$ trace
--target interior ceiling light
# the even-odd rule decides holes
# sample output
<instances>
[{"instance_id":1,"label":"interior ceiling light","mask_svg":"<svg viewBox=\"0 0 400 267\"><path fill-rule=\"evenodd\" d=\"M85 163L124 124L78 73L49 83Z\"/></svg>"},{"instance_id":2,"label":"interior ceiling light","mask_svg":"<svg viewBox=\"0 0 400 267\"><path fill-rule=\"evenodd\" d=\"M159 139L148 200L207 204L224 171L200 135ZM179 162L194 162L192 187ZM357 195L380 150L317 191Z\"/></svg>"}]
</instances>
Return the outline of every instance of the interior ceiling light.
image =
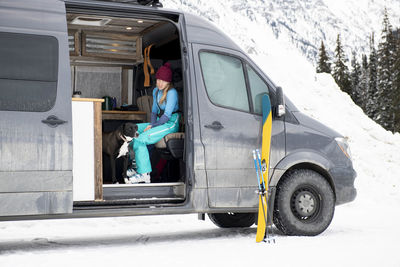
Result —
<instances>
[{"instance_id":1,"label":"interior ceiling light","mask_svg":"<svg viewBox=\"0 0 400 267\"><path fill-rule=\"evenodd\" d=\"M141 24L142 22L143 24L143 20L138 20L137 22Z\"/></svg>"},{"instance_id":2,"label":"interior ceiling light","mask_svg":"<svg viewBox=\"0 0 400 267\"><path fill-rule=\"evenodd\" d=\"M126 27L126 30L132 30L132 27Z\"/></svg>"},{"instance_id":3,"label":"interior ceiling light","mask_svg":"<svg viewBox=\"0 0 400 267\"><path fill-rule=\"evenodd\" d=\"M90 26L103 26L110 22L112 20L110 19L103 18L89 17L84 17L80 16L75 18L71 21L71 24L85 25Z\"/></svg>"}]
</instances>

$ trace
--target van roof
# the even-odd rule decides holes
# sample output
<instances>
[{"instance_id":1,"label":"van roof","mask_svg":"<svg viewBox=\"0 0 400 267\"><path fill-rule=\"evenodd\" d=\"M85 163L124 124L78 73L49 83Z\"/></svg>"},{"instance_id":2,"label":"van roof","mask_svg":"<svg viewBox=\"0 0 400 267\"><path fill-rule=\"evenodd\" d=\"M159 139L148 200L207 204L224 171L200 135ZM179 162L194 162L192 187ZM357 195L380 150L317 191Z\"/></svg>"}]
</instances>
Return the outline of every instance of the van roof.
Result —
<instances>
[{"instance_id":1,"label":"van roof","mask_svg":"<svg viewBox=\"0 0 400 267\"><path fill-rule=\"evenodd\" d=\"M184 12L181 13L184 14L188 41L194 43L198 43L210 45L219 46L236 50L241 51L240 47L236 43L232 41L230 37L229 37L217 27L210 22L198 16L197 16Z\"/></svg>"}]
</instances>

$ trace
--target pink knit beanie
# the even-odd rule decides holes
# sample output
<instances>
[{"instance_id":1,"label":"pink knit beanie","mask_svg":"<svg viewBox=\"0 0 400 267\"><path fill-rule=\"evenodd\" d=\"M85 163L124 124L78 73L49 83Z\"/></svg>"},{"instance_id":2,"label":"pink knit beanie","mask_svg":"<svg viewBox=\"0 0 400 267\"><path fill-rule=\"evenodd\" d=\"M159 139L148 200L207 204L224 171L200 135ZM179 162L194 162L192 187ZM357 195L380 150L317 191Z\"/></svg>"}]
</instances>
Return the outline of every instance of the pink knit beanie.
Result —
<instances>
[{"instance_id":1,"label":"pink knit beanie","mask_svg":"<svg viewBox=\"0 0 400 267\"><path fill-rule=\"evenodd\" d=\"M171 82L172 80L172 72L170 63L165 63L164 65L159 68L156 74L156 79L159 79L167 82Z\"/></svg>"}]
</instances>

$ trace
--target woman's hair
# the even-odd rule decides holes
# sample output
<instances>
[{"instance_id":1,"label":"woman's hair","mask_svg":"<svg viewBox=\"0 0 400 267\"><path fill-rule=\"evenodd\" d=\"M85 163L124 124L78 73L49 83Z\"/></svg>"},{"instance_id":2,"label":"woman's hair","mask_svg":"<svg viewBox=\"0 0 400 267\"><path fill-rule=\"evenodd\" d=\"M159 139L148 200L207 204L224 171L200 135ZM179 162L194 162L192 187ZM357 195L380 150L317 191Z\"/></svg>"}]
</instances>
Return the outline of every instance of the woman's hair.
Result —
<instances>
[{"instance_id":1,"label":"woman's hair","mask_svg":"<svg viewBox=\"0 0 400 267\"><path fill-rule=\"evenodd\" d=\"M159 102L160 105L166 100L167 94L170 89L174 87L173 86L171 82L169 82L167 88L166 87L163 91L163 94Z\"/></svg>"}]
</instances>

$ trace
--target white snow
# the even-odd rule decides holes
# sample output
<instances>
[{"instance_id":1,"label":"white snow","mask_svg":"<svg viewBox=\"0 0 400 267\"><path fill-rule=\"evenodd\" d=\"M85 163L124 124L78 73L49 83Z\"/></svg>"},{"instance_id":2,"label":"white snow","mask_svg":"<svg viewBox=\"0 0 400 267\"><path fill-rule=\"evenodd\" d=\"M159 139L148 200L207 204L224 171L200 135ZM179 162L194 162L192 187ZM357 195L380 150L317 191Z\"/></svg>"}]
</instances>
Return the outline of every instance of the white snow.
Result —
<instances>
[{"instance_id":1,"label":"white snow","mask_svg":"<svg viewBox=\"0 0 400 267\"><path fill-rule=\"evenodd\" d=\"M400 4L398 0L320 0L316 1L302 0L297 1L281 0L238 0L222 1L186 0L163 0L165 7L176 7L196 13L213 21L224 27L229 27L237 22L243 26L243 17L250 21L255 22L269 31L273 31L274 35L280 39L285 39L294 45L311 60L315 60L322 40L328 52L332 57L336 44L337 35L340 34L343 47L349 58L354 50L361 59L361 53L369 54L369 36L375 32L375 45L377 45L381 34L384 8L386 8L393 28L400 27ZM264 35L264 30L259 32Z\"/></svg>"},{"instance_id":2,"label":"white snow","mask_svg":"<svg viewBox=\"0 0 400 267\"><path fill-rule=\"evenodd\" d=\"M291 237L276 235L276 244L255 243L256 226L246 229L218 229L207 218L205 222L197 220L197 215L180 215L37 221L0 222L0 266L166 266L257 266L341 266L400 266L399 240L400 234L400 135L388 132L366 117L345 92L341 92L329 75L315 73L314 67L284 38L276 39L270 29L241 15L232 20L233 10L223 10L223 4L218 1L210 1L202 8L205 1L194 1L191 7L181 5L181 1L175 0L163 5L172 8L180 8L193 13L212 14L214 22L236 41L270 77L274 82L282 87L287 95L301 111L322 122L349 138L355 168L358 174L356 181L358 196L354 202L337 207L332 223L326 231L315 237Z\"/></svg>"}]
</instances>

